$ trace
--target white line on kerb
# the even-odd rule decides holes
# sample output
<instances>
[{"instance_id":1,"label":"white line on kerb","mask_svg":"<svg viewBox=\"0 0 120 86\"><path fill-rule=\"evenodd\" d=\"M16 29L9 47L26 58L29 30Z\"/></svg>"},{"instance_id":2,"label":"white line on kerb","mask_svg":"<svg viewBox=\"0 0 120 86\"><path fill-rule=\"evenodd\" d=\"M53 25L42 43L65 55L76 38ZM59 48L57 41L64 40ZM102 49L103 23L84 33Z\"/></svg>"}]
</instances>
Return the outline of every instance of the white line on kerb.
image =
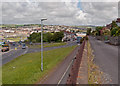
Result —
<instances>
[{"instance_id":1,"label":"white line on kerb","mask_svg":"<svg viewBox=\"0 0 120 86\"><path fill-rule=\"evenodd\" d=\"M67 68L59 81L57 85L58 86L61 82L67 72L71 65L73 61L74 60L72 60ZM74 58L75 58L75 57L74 56Z\"/></svg>"}]
</instances>

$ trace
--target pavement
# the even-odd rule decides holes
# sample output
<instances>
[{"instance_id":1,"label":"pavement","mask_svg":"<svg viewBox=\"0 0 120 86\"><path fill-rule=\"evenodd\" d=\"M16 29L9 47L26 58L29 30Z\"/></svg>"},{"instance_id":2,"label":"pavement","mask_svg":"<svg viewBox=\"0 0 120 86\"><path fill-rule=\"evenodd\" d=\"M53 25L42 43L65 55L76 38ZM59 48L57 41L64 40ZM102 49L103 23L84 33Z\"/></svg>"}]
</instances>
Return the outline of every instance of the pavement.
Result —
<instances>
[{"instance_id":1,"label":"pavement","mask_svg":"<svg viewBox=\"0 0 120 86\"><path fill-rule=\"evenodd\" d=\"M74 59L76 55L76 53L77 53L80 46L79 46L75 48L73 52L71 52L58 66L51 72L53 73L49 73L51 74L45 76L44 79L43 79L37 84L55 84L59 85L62 84L66 84L67 80L68 77L72 67L73 61L74 63Z\"/></svg>"},{"instance_id":2,"label":"pavement","mask_svg":"<svg viewBox=\"0 0 120 86\"><path fill-rule=\"evenodd\" d=\"M19 56L20 56L27 53L40 52L41 50L41 48L29 48L27 47L26 49L22 49L22 47L16 46L9 46L11 47L10 51L2 53L2 65L7 63L16 58ZM43 49L45 51L54 49L66 47L75 45L78 43L74 42L70 42L67 44L62 46L52 47L47 47ZM15 50L15 47L17 47L17 50ZM1 66L1 65L0 64L0 66Z\"/></svg>"},{"instance_id":3,"label":"pavement","mask_svg":"<svg viewBox=\"0 0 120 86\"><path fill-rule=\"evenodd\" d=\"M95 55L94 60L95 64L99 66L101 71L103 71L107 76L107 77L111 78L112 81L108 83L111 84L118 84L118 46L115 46L107 44L102 41L98 40L97 39L93 37L89 37L90 43L93 50L93 54Z\"/></svg>"}]
</instances>

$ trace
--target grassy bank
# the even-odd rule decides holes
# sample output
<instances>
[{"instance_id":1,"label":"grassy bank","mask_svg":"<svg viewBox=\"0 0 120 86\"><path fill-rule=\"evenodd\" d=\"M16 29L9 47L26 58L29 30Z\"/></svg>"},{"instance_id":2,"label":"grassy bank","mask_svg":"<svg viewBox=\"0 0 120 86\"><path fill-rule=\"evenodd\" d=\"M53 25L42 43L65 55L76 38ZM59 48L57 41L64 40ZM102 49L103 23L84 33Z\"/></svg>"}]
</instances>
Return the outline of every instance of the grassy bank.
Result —
<instances>
[{"instance_id":1,"label":"grassy bank","mask_svg":"<svg viewBox=\"0 0 120 86\"><path fill-rule=\"evenodd\" d=\"M61 48L48 51L44 51L44 72L41 72L40 67L40 53L31 53L20 56L12 61L4 65L3 64L2 75L3 79L2 80L3 84L32 84L40 80L40 78L41 78L52 69L66 57L76 46L72 46L72 47Z\"/></svg>"},{"instance_id":2,"label":"grassy bank","mask_svg":"<svg viewBox=\"0 0 120 86\"><path fill-rule=\"evenodd\" d=\"M45 47L43 48L48 47L53 47L57 46L55 47L65 45L67 44L63 42L58 42L60 43L50 43L42 45ZM40 48L42 46L40 45L26 45L30 48Z\"/></svg>"},{"instance_id":3,"label":"grassy bank","mask_svg":"<svg viewBox=\"0 0 120 86\"><path fill-rule=\"evenodd\" d=\"M21 37L17 37L15 38L11 37L6 39L9 40L17 42L21 40ZM22 37L22 40L26 39L26 37Z\"/></svg>"},{"instance_id":4,"label":"grassy bank","mask_svg":"<svg viewBox=\"0 0 120 86\"><path fill-rule=\"evenodd\" d=\"M97 84L101 84L102 80L101 81L102 73L97 65L93 62L94 58L94 56L93 56L91 47L89 41L88 42L88 46L87 44L88 50L88 84ZM92 85L93 86L98 86L96 85ZM90 86L91 86L91 85L90 85Z\"/></svg>"}]
</instances>

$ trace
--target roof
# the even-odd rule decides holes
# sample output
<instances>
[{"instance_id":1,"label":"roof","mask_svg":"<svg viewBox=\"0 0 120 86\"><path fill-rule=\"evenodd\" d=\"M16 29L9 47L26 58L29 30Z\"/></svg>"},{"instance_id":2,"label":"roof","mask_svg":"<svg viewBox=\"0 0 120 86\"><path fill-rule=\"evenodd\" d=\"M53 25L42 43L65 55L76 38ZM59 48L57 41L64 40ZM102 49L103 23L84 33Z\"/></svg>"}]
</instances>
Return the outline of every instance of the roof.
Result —
<instances>
[{"instance_id":1,"label":"roof","mask_svg":"<svg viewBox=\"0 0 120 86\"><path fill-rule=\"evenodd\" d=\"M120 23L120 18L116 18L118 19L115 21Z\"/></svg>"}]
</instances>

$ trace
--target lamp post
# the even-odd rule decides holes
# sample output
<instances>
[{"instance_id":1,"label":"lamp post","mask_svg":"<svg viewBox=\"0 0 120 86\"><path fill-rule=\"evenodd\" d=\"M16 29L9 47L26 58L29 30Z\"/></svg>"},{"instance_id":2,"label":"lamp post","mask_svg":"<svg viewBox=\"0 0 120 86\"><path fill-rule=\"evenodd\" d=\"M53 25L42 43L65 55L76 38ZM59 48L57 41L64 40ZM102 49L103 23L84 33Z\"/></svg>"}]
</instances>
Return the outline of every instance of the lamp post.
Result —
<instances>
[{"instance_id":1,"label":"lamp post","mask_svg":"<svg viewBox=\"0 0 120 86\"><path fill-rule=\"evenodd\" d=\"M43 25L42 21L47 20L46 18L42 19L41 20L41 71L43 71Z\"/></svg>"}]
</instances>

